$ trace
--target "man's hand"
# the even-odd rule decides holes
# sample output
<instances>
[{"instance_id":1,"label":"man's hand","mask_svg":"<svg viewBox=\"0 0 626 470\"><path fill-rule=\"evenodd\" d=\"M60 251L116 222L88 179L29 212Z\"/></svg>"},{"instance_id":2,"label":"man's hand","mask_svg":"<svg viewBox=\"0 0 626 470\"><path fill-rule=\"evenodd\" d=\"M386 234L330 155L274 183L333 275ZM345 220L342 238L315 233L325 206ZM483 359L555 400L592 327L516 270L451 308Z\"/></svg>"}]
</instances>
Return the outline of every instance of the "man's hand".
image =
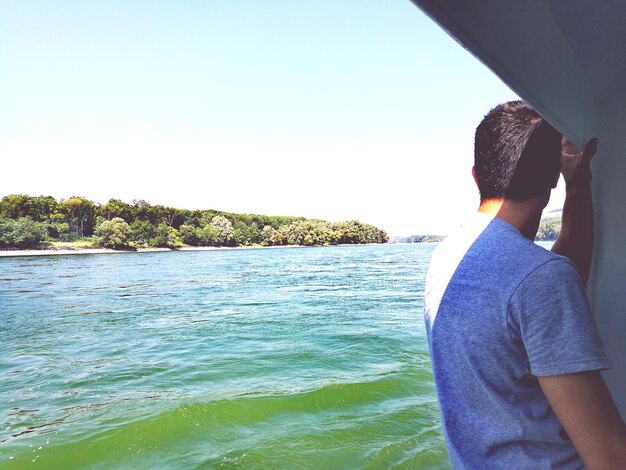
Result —
<instances>
[{"instance_id":1,"label":"man's hand","mask_svg":"<svg viewBox=\"0 0 626 470\"><path fill-rule=\"evenodd\" d=\"M566 187L581 187L588 186L591 182L591 171L590 164L591 158L595 155L598 142L597 138L590 139L585 146L584 151L580 152L564 135L561 142L561 150L562 172L565 181Z\"/></svg>"},{"instance_id":2,"label":"man's hand","mask_svg":"<svg viewBox=\"0 0 626 470\"><path fill-rule=\"evenodd\" d=\"M561 144L562 173L566 184L566 197L563 209L561 233L552 247L552 251L569 258L574 264L579 272L584 283L586 284L589 274L593 249L594 232L593 221L593 209L591 189L591 171L590 162L597 149L598 140L594 138L588 141L582 153L563 136Z\"/></svg>"}]
</instances>

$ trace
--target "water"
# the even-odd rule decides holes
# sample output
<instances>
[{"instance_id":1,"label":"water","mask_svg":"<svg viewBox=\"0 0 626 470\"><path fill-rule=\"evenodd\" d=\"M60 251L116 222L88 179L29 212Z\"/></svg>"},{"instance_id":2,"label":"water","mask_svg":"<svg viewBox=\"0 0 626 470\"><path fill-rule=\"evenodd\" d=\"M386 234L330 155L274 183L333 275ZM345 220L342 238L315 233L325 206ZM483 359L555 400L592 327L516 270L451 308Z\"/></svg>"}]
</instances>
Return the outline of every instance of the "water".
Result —
<instances>
[{"instance_id":1,"label":"water","mask_svg":"<svg viewBox=\"0 0 626 470\"><path fill-rule=\"evenodd\" d=\"M430 367L422 315L424 278L433 245L383 245L369 246L9 258L0 258L0 467L4 468L359 468L448 468Z\"/></svg>"}]
</instances>

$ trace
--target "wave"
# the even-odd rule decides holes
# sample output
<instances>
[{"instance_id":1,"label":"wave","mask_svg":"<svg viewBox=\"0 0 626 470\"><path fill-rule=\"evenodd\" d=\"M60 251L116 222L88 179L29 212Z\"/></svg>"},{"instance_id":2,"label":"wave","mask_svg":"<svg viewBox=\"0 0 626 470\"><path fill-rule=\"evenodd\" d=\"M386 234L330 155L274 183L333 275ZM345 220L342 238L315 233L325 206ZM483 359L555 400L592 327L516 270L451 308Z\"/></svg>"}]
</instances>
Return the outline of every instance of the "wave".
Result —
<instances>
[{"instance_id":1,"label":"wave","mask_svg":"<svg viewBox=\"0 0 626 470\"><path fill-rule=\"evenodd\" d=\"M307 292L328 291L345 290L351 287L347 285L298 285L296 286L288 286L280 288L282 290L288 292Z\"/></svg>"},{"instance_id":2,"label":"wave","mask_svg":"<svg viewBox=\"0 0 626 470\"><path fill-rule=\"evenodd\" d=\"M445 462L445 452L442 448L439 433L436 404L431 394L416 393L416 384L426 382L412 373L392 372L358 383L324 383L314 390L280 390L236 396L226 399L203 401L198 396L194 402L174 402L171 409L161 410L132 421L103 423L81 438L57 443L54 436L37 436L49 444L16 447L0 456L0 464L5 468L19 468L32 461L42 468L101 468L114 467L137 468L183 468L243 467L267 468L290 467L327 468L332 461L332 467L353 467L390 465L413 466L415 459Z\"/></svg>"}]
</instances>

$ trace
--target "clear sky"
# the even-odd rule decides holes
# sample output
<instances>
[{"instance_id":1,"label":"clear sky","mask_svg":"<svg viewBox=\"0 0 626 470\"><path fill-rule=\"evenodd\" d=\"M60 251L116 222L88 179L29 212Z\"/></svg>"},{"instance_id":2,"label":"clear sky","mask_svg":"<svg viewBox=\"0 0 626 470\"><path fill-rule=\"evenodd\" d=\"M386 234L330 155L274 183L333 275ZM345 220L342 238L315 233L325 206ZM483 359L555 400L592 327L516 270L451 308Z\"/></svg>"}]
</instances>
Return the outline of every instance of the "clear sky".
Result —
<instances>
[{"instance_id":1,"label":"clear sky","mask_svg":"<svg viewBox=\"0 0 626 470\"><path fill-rule=\"evenodd\" d=\"M478 206L478 196L471 175L474 128L492 106L518 97L407 0L264 0L147 1L111 0L106 2L5 0L0 5L0 195L19 193L67 198L76 194L103 203L114 196L130 203L133 199L182 208L279 215L298 215L335 221L355 219L385 228L390 235L448 232Z\"/></svg>"}]
</instances>

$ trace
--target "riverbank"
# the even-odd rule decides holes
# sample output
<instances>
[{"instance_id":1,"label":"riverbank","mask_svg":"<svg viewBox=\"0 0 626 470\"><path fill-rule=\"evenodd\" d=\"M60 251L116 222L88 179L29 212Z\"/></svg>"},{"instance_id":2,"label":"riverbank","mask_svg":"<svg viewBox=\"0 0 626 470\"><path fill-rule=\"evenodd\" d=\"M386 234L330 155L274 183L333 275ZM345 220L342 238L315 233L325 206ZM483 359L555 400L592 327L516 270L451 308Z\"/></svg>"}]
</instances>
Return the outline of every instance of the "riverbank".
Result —
<instances>
[{"instance_id":1,"label":"riverbank","mask_svg":"<svg viewBox=\"0 0 626 470\"><path fill-rule=\"evenodd\" d=\"M13 250L0 250L0 257L42 256L75 255L98 254L148 253L155 252L198 251L217 251L240 250L270 249L285 248L302 248L305 246L295 245L271 246L263 246L258 245L254 246L218 247L206 246L208 247L200 247L186 246L174 249L166 248L138 248L135 250L117 250L106 248L88 247L56 248Z\"/></svg>"},{"instance_id":2,"label":"riverbank","mask_svg":"<svg viewBox=\"0 0 626 470\"><path fill-rule=\"evenodd\" d=\"M160 252L213 251L250 250L292 248L307 248L325 246L334 246L341 247L358 246L379 245L377 244L339 244L337 245L315 245L311 246L301 245L288 245L266 246L257 245L249 246L222 247L206 246L185 246L173 249L167 248L139 248L132 250L116 250L108 248L90 247L78 246L58 248L54 247L31 249L0 250L0 257L47 256L72 255L103 254L145 253Z\"/></svg>"}]
</instances>

